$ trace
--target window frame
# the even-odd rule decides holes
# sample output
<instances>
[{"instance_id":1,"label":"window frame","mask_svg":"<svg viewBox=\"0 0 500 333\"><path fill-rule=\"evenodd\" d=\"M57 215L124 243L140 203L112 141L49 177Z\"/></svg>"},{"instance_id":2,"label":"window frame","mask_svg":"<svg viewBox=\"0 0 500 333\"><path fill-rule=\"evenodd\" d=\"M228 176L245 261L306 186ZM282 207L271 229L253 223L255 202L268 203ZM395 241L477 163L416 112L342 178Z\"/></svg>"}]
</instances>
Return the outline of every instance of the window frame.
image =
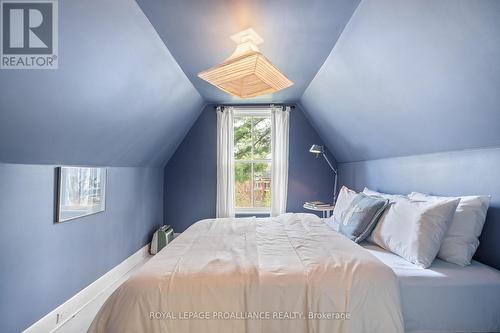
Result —
<instances>
[{"instance_id":1,"label":"window frame","mask_svg":"<svg viewBox=\"0 0 500 333\"><path fill-rule=\"evenodd\" d=\"M242 108L234 107L234 119L244 117L252 117L267 118L271 119L271 107L251 108ZM238 208L236 205L236 192L235 190L234 205L235 212L237 215L258 214L262 214L269 215L271 211L271 207L244 207ZM252 165L251 169L252 189L251 191L252 203L254 202L254 190L253 186L254 178L254 169L253 165L256 163L268 163L272 166L272 154L270 159L265 159L238 160L234 157L234 167L236 170L236 163L248 163ZM236 189L236 179L234 179L234 186ZM254 134L252 130L252 143ZM272 141L271 143L271 153L272 151ZM253 145L252 147L252 156L253 154ZM272 183L272 176L271 178L271 185Z\"/></svg>"}]
</instances>

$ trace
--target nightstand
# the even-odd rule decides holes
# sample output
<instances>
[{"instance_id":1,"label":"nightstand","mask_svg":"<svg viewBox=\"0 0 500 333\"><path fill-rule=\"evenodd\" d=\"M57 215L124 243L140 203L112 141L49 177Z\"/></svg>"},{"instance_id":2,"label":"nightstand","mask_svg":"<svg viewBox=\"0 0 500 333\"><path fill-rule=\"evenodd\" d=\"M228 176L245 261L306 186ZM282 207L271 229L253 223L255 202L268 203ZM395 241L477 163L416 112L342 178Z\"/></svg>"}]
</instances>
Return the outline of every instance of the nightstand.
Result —
<instances>
[{"instance_id":1,"label":"nightstand","mask_svg":"<svg viewBox=\"0 0 500 333\"><path fill-rule=\"evenodd\" d=\"M304 203L303 208L307 209L308 210L322 212L322 216L323 218L327 218L330 217L334 209L334 205L317 207L309 205L306 203Z\"/></svg>"}]
</instances>

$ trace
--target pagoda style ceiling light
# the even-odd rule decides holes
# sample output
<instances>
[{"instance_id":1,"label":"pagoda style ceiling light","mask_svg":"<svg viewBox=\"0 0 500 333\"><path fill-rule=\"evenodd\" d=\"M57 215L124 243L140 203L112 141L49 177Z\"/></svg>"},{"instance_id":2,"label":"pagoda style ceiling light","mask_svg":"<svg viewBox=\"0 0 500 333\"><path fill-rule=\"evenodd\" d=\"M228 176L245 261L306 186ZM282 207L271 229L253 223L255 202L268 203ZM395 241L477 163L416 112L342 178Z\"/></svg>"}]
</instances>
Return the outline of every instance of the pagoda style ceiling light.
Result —
<instances>
[{"instance_id":1,"label":"pagoda style ceiling light","mask_svg":"<svg viewBox=\"0 0 500 333\"><path fill-rule=\"evenodd\" d=\"M222 90L232 95L242 98L248 98L275 92L286 88L294 84L276 68L265 56L261 54L257 46L264 41L253 29L247 29L232 36L231 39L237 43L236 49L231 56L222 63L198 74L199 77Z\"/></svg>"}]
</instances>

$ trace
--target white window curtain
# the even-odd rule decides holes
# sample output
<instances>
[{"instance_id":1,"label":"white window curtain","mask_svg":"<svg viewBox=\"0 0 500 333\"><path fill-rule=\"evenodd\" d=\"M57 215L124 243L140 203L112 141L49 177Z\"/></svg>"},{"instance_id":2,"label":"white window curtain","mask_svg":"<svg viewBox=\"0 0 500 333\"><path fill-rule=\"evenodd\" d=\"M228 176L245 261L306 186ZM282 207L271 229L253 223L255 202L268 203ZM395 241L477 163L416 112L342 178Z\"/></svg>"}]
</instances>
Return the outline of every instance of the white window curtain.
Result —
<instances>
[{"instance_id":1,"label":"white window curtain","mask_svg":"<svg viewBox=\"0 0 500 333\"><path fill-rule=\"evenodd\" d=\"M287 193L288 185L288 170L289 148L289 121L290 107L278 107L272 106L271 109L272 131L272 166L271 175L272 189L271 212L271 216L277 216L286 212Z\"/></svg>"},{"instance_id":2,"label":"white window curtain","mask_svg":"<svg viewBox=\"0 0 500 333\"><path fill-rule=\"evenodd\" d=\"M216 214L216 218L235 217L235 208L234 204L235 196L234 181L235 177L234 170L234 136L233 127L234 109L231 107L217 107L217 191Z\"/></svg>"}]
</instances>

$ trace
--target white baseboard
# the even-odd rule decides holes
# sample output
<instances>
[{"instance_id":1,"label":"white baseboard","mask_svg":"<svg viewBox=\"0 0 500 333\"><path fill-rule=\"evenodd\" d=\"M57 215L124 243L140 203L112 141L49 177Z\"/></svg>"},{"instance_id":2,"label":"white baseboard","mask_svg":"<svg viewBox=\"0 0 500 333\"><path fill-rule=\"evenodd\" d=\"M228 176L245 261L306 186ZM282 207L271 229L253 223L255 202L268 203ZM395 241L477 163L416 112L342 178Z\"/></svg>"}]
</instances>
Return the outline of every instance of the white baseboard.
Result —
<instances>
[{"instance_id":1,"label":"white baseboard","mask_svg":"<svg viewBox=\"0 0 500 333\"><path fill-rule=\"evenodd\" d=\"M150 256L149 251L149 244L147 244L129 257L106 273L98 279L52 311L31 326L26 329L23 333L41 333L52 332L61 326L67 321L76 315L80 310L97 297L105 290L147 257Z\"/></svg>"}]
</instances>

